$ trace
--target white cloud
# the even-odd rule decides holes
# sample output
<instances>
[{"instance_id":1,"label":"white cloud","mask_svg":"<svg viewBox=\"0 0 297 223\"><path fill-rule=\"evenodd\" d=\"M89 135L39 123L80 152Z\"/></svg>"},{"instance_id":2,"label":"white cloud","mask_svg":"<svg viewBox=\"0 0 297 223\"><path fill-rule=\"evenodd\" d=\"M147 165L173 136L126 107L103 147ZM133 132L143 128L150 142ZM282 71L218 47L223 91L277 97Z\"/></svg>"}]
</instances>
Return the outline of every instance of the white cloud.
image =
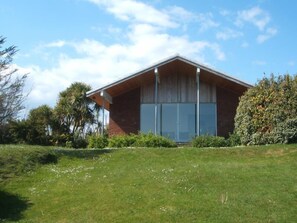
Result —
<instances>
[{"instance_id":1,"label":"white cloud","mask_svg":"<svg viewBox=\"0 0 297 223\"><path fill-rule=\"evenodd\" d=\"M122 1L114 0L88 0L94 3L98 5L98 6L102 6L106 7L108 11L121 20L132 22L141 23L145 23L163 27L168 28L172 28L177 27L177 23L173 22L171 18L167 14L160 11L145 3L132 0L120 0Z\"/></svg>"},{"instance_id":2,"label":"white cloud","mask_svg":"<svg viewBox=\"0 0 297 223\"><path fill-rule=\"evenodd\" d=\"M164 12L168 13L171 17L172 19L177 21L180 22L186 21L188 22L194 20L195 20L196 17L194 13L188 11L181 7L177 6L170 6L172 7L168 7Z\"/></svg>"},{"instance_id":3,"label":"white cloud","mask_svg":"<svg viewBox=\"0 0 297 223\"><path fill-rule=\"evenodd\" d=\"M212 13L204 13L206 14L201 13L197 15L197 18L200 23L200 31L202 31L202 32L211 28L214 28L219 26L220 24L216 22L213 20L213 16Z\"/></svg>"},{"instance_id":4,"label":"white cloud","mask_svg":"<svg viewBox=\"0 0 297 223\"><path fill-rule=\"evenodd\" d=\"M158 10L148 5L131 0L115 1L91 0L98 5L104 7L116 17L123 20L127 21L127 33L123 33L126 39L125 43L121 43L106 44L99 40L91 39L86 39L78 41L67 41L61 40L44 45L50 47L58 47L60 51L60 55L54 55L58 61L55 66L47 69L35 65L31 65L23 68L30 72L29 79L29 84L33 89L29 97L30 105L31 108L44 103L54 106L59 92L67 88L71 83L79 81L90 84L94 89L124 77L136 71L163 59L178 53L203 63L207 63L204 57L205 54L210 52L216 60L225 60L225 55L218 44L208 41L190 40L186 35L171 35L166 31L168 28L175 29L181 24L171 12L175 11L179 17L187 18L189 22L205 21L213 16L209 13L198 21L198 17L182 8L178 7L168 8L164 10ZM64 53L69 51L69 48L75 51L75 56ZM116 27L110 27L112 33L121 31ZM215 26L211 21L204 28ZM67 46L68 51L63 51L65 46ZM40 49L46 51L45 47ZM50 52L51 55L57 51Z\"/></svg>"},{"instance_id":5,"label":"white cloud","mask_svg":"<svg viewBox=\"0 0 297 223\"><path fill-rule=\"evenodd\" d=\"M132 33L142 33L141 38L131 39L131 43L126 45L115 44L111 45L105 45L95 40L86 39L80 42L72 42L67 45L72 46L81 57L75 58L63 55L60 56L58 65L49 69L44 69L34 65L22 68L30 73L29 78L29 84L33 90L29 94L30 108L36 107L38 105L46 103L54 106L59 92L65 89L73 82L80 81L89 84L94 88L100 87L123 77L169 56L179 53L193 59L206 63L203 55L205 51L211 51L218 60L225 60L225 54L221 50L219 45L210 43L205 41L190 41L185 37L176 37L161 33L147 33L147 29L139 31L139 27L132 31Z\"/></svg>"},{"instance_id":6,"label":"white cloud","mask_svg":"<svg viewBox=\"0 0 297 223\"><path fill-rule=\"evenodd\" d=\"M257 41L258 43L262 43L266 41L276 35L278 31L276 28L269 27L269 25L271 18L268 12L264 10L259 7L253 7L249 9L237 12L237 18L235 24L240 27L244 26L244 23L250 23L257 27L260 33L257 37Z\"/></svg>"},{"instance_id":7,"label":"white cloud","mask_svg":"<svg viewBox=\"0 0 297 223\"><path fill-rule=\"evenodd\" d=\"M223 31L217 32L216 37L217 39L226 40L237 38L243 36L243 33L235 30L233 30L229 28L224 28L226 29L221 30Z\"/></svg>"},{"instance_id":8,"label":"white cloud","mask_svg":"<svg viewBox=\"0 0 297 223\"><path fill-rule=\"evenodd\" d=\"M52 48L53 47L61 47L65 46L66 42L62 40L57 40L59 41L55 41L44 45L44 47Z\"/></svg>"},{"instance_id":9,"label":"white cloud","mask_svg":"<svg viewBox=\"0 0 297 223\"><path fill-rule=\"evenodd\" d=\"M165 10L163 10L163 13L168 13L168 15L170 15L171 20L175 21L176 23L180 25L181 24L193 22L197 22L199 26L200 26L199 31L203 32L209 29L217 27L220 25L219 23L214 21L213 14L208 12L209 13L199 13L195 14L189 11L188 11L181 7L176 6L172 6Z\"/></svg>"},{"instance_id":10,"label":"white cloud","mask_svg":"<svg viewBox=\"0 0 297 223\"><path fill-rule=\"evenodd\" d=\"M254 25L262 32L270 21L270 15L265 11L258 7L254 7L252 8L247 10L239 11L237 14L236 26L237 25L242 27L244 22L248 22Z\"/></svg>"},{"instance_id":11,"label":"white cloud","mask_svg":"<svg viewBox=\"0 0 297 223\"><path fill-rule=\"evenodd\" d=\"M266 41L271 38L277 34L277 29L273 28L269 28L264 32L266 33L258 35L257 40L258 43L262 43Z\"/></svg>"}]
</instances>

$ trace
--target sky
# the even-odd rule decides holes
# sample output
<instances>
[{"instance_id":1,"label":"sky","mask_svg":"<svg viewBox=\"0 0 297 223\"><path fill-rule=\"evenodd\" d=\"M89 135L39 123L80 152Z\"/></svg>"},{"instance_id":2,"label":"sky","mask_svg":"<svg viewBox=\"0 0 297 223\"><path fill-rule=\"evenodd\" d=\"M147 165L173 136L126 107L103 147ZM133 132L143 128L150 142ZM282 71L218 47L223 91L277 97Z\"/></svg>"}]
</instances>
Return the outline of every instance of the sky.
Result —
<instances>
[{"instance_id":1,"label":"sky","mask_svg":"<svg viewBox=\"0 0 297 223\"><path fill-rule=\"evenodd\" d=\"M38 106L45 104L52 106L56 104L59 92L63 91L74 82L85 82L95 89L122 78L167 58L178 54L199 63L204 64L238 79L253 85L260 79L273 73L276 75L289 73L293 75L297 74L297 30L295 24L297 20L297 1L291 0L251 0L247 1L221 0L194 0L190 1L172 0L53 0L1 0L0 9L0 35L7 38L5 46L16 45L19 50L13 61L13 66L17 67L19 74L29 73L25 91L30 92L25 103L27 111Z\"/></svg>"}]
</instances>

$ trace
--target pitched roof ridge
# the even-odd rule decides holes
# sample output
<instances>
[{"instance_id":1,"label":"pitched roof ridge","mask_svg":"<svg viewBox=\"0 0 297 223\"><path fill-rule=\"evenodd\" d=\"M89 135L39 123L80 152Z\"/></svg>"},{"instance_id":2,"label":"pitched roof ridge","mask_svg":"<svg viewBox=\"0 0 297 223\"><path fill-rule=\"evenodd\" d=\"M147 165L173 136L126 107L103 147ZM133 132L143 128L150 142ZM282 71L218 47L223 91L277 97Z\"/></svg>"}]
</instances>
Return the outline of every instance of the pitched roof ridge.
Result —
<instances>
[{"instance_id":1,"label":"pitched roof ridge","mask_svg":"<svg viewBox=\"0 0 297 223\"><path fill-rule=\"evenodd\" d=\"M87 96L89 96L93 94L109 88L113 86L121 83L127 80L131 79L151 70L155 69L155 68L169 63L175 60L180 60L184 62L203 69L208 71L216 75L237 83L246 87L252 87L252 85L239 80L223 72L219 71L216 69L202 63L194 61L194 60L188 58L177 53L177 54L174 55L159 61L143 69L139 69L139 70L116 81L114 81L102 87L95 90L90 90L92 91L87 92Z\"/></svg>"}]
</instances>

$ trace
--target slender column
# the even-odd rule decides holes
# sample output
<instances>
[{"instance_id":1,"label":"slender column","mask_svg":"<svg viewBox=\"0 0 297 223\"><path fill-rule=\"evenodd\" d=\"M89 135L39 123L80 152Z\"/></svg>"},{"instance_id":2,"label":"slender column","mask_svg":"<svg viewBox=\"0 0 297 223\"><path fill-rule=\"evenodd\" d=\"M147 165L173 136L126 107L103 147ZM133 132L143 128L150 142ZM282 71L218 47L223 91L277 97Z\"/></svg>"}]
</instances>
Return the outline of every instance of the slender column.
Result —
<instances>
[{"instance_id":1,"label":"slender column","mask_svg":"<svg viewBox=\"0 0 297 223\"><path fill-rule=\"evenodd\" d=\"M201 68L197 67L196 76L197 92L197 97L196 112L197 110L196 119L196 135L199 136L200 134L200 69Z\"/></svg>"},{"instance_id":2,"label":"slender column","mask_svg":"<svg viewBox=\"0 0 297 223\"><path fill-rule=\"evenodd\" d=\"M103 100L102 107L102 123L101 134L103 137L104 133L104 129L105 125L104 127L105 123L104 125L105 119L104 115L105 117L105 99L103 90L100 94Z\"/></svg>"},{"instance_id":3,"label":"slender column","mask_svg":"<svg viewBox=\"0 0 297 223\"><path fill-rule=\"evenodd\" d=\"M158 68L155 68L154 72L155 74L155 93L154 97L155 107L155 118L154 122L155 120L154 127L155 127L154 130L154 134L157 135L158 131L158 81L159 83L158 78L159 80L158 72Z\"/></svg>"},{"instance_id":4,"label":"slender column","mask_svg":"<svg viewBox=\"0 0 297 223\"><path fill-rule=\"evenodd\" d=\"M105 100L103 97L103 110L102 125L102 136L104 136L105 121Z\"/></svg>"}]
</instances>

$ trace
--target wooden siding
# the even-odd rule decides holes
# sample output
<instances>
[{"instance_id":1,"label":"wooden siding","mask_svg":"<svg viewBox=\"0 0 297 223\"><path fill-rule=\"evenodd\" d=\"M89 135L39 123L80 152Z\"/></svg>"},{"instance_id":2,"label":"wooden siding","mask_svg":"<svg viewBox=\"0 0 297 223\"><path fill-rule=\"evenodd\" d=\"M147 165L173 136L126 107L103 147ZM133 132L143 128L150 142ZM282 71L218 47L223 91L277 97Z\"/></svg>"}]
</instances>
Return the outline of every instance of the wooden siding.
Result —
<instances>
[{"instance_id":1,"label":"wooden siding","mask_svg":"<svg viewBox=\"0 0 297 223\"><path fill-rule=\"evenodd\" d=\"M216 101L216 86L214 85L208 84L204 82L200 82L200 102L203 103L215 103Z\"/></svg>"},{"instance_id":2,"label":"wooden siding","mask_svg":"<svg viewBox=\"0 0 297 223\"><path fill-rule=\"evenodd\" d=\"M174 74L160 74L160 82L158 85L158 103L196 103L197 99L197 94L196 75L182 74L172 73ZM216 102L216 89L215 85L208 84L204 82L200 82L200 102ZM141 86L141 103L154 103L155 83L151 82L152 83L146 83Z\"/></svg>"}]
</instances>

